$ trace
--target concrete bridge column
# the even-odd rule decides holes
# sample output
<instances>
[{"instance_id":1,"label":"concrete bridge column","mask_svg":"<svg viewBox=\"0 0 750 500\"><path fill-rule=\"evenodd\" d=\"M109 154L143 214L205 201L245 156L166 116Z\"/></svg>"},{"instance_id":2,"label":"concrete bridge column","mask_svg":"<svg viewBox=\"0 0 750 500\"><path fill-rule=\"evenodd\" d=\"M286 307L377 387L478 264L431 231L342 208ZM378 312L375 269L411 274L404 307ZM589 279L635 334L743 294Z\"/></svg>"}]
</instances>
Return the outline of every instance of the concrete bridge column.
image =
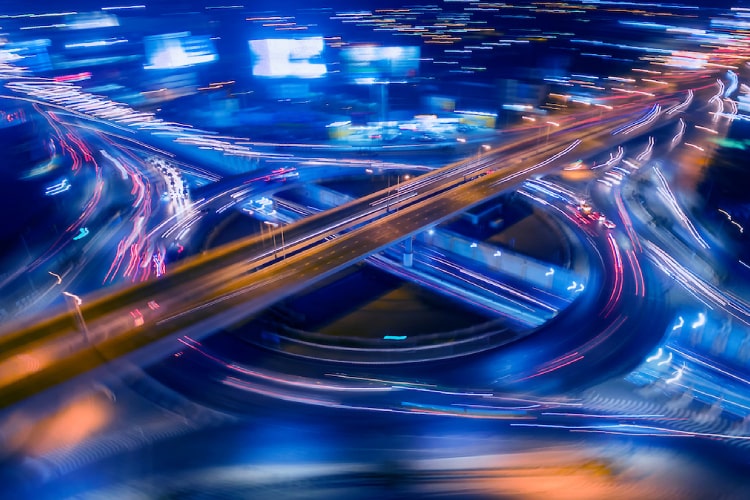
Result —
<instances>
[{"instance_id":1,"label":"concrete bridge column","mask_svg":"<svg viewBox=\"0 0 750 500\"><path fill-rule=\"evenodd\" d=\"M410 236L404 240L405 245L405 250L403 254L403 265L406 267L412 267L413 263L413 238L414 237Z\"/></svg>"}]
</instances>

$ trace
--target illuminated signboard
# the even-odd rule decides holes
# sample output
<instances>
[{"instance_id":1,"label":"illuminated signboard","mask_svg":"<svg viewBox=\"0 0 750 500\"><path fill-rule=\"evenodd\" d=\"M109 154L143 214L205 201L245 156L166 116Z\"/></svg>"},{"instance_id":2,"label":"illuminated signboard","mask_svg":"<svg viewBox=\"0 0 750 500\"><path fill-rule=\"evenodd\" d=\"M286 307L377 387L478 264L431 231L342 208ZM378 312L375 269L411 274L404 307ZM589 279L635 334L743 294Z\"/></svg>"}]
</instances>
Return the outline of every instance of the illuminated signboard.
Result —
<instances>
[{"instance_id":1,"label":"illuminated signboard","mask_svg":"<svg viewBox=\"0 0 750 500\"><path fill-rule=\"evenodd\" d=\"M6 51L12 56L9 60L19 60L20 64L34 71L47 71L52 69L50 58L48 52L48 48L50 45L50 39L38 39L5 44L3 48Z\"/></svg>"},{"instance_id":2,"label":"illuminated signboard","mask_svg":"<svg viewBox=\"0 0 750 500\"><path fill-rule=\"evenodd\" d=\"M189 67L195 65L217 61L217 55L212 40L207 36L194 36L187 32L181 32L144 37L147 64L143 66L147 69L172 69Z\"/></svg>"},{"instance_id":3,"label":"illuminated signboard","mask_svg":"<svg viewBox=\"0 0 750 500\"><path fill-rule=\"evenodd\" d=\"M91 12L71 13L65 17L65 28L72 30L94 29L101 28L107 28L119 26L119 21L116 15L104 12L93 11L95 12Z\"/></svg>"},{"instance_id":4,"label":"illuminated signboard","mask_svg":"<svg viewBox=\"0 0 750 500\"><path fill-rule=\"evenodd\" d=\"M323 77L327 72L326 64L323 60L324 41L322 37L310 37L295 39L272 39L254 40L248 41L253 58L252 75L260 77L277 77L316 78Z\"/></svg>"},{"instance_id":5,"label":"illuminated signboard","mask_svg":"<svg viewBox=\"0 0 750 500\"><path fill-rule=\"evenodd\" d=\"M354 80L365 81L369 79L377 80L388 79L401 79L416 76L419 70L420 54L420 47L414 46L392 46L386 47L375 45L355 45L341 50L342 71L346 76Z\"/></svg>"}]
</instances>

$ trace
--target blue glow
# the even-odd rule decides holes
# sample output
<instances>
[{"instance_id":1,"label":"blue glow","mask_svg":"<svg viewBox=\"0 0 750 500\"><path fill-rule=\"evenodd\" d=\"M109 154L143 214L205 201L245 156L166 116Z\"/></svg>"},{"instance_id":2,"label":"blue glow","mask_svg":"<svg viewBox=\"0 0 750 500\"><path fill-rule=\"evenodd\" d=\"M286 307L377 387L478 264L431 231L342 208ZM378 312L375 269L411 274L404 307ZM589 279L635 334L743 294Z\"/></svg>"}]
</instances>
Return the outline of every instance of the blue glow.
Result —
<instances>
[{"instance_id":1,"label":"blue glow","mask_svg":"<svg viewBox=\"0 0 750 500\"><path fill-rule=\"evenodd\" d=\"M189 31L144 37L144 42L147 60L144 69L171 69L188 67L193 65L217 61L217 56L212 42L208 36L191 36Z\"/></svg>"},{"instance_id":2,"label":"blue glow","mask_svg":"<svg viewBox=\"0 0 750 500\"><path fill-rule=\"evenodd\" d=\"M326 64L321 60L324 47L324 41L322 37L310 37L298 39L272 39L250 40L249 45L253 58L252 75L262 77L277 77L318 78L324 76L327 72Z\"/></svg>"}]
</instances>

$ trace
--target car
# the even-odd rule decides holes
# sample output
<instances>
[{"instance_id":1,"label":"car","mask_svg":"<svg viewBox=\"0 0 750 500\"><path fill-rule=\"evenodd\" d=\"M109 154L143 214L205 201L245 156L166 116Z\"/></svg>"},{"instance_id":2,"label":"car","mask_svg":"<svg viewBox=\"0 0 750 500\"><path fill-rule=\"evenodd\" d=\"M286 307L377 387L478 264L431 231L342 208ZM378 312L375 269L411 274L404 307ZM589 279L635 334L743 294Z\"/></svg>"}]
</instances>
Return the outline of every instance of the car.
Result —
<instances>
[{"instance_id":1,"label":"car","mask_svg":"<svg viewBox=\"0 0 750 500\"><path fill-rule=\"evenodd\" d=\"M595 221L602 222L606 220L605 216L599 212L595 211L591 211L591 212L587 214L587 216L590 220Z\"/></svg>"},{"instance_id":2,"label":"car","mask_svg":"<svg viewBox=\"0 0 750 500\"><path fill-rule=\"evenodd\" d=\"M132 317L134 324L135 327L139 327L144 325L144 318L142 312L138 309L137 308L131 311L130 312L130 316Z\"/></svg>"},{"instance_id":3,"label":"car","mask_svg":"<svg viewBox=\"0 0 750 500\"><path fill-rule=\"evenodd\" d=\"M416 137L416 140L422 142L435 142L436 138L434 136L427 134L423 134L421 135Z\"/></svg>"}]
</instances>

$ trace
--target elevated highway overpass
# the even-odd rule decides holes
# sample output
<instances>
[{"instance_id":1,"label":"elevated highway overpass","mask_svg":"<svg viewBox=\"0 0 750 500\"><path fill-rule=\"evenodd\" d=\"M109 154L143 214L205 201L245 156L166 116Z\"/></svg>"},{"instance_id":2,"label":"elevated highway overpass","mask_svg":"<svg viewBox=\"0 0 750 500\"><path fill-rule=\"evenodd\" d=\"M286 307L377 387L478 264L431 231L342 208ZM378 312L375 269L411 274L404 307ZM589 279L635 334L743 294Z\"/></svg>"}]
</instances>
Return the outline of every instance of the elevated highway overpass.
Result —
<instances>
[{"instance_id":1,"label":"elevated highway overpass","mask_svg":"<svg viewBox=\"0 0 750 500\"><path fill-rule=\"evenodd\" d=\"M440 169L393 188L386 189L333 210L324 212L283 228L284 248L278 253L263 249L261 238L255 237L222 247L183 264L161 279L133 287L97 293L80 304L73 302L70 311L40 322L11 324L0 340L0 405L8 406L37 392L146 346L181 335L197 338L251 315L356 261L390 246L393 242L415 234L522 182L529 177L550 172L575 159L608 150L631 136L613 136L612 131L633 121L633 108L626 108L623 112L601 124L595 118L588 123L578 121L561 128L541 147L532 152L527 141L521 141L512 149L501 148L478 159ZM660 117L638 132L643 133L677 118ZM162 356L165 350L140 351L146 356ZM172 343L160 343L171 351ZM666 101L677 102L671 95Z\"/></svg>"}]
</instances>

